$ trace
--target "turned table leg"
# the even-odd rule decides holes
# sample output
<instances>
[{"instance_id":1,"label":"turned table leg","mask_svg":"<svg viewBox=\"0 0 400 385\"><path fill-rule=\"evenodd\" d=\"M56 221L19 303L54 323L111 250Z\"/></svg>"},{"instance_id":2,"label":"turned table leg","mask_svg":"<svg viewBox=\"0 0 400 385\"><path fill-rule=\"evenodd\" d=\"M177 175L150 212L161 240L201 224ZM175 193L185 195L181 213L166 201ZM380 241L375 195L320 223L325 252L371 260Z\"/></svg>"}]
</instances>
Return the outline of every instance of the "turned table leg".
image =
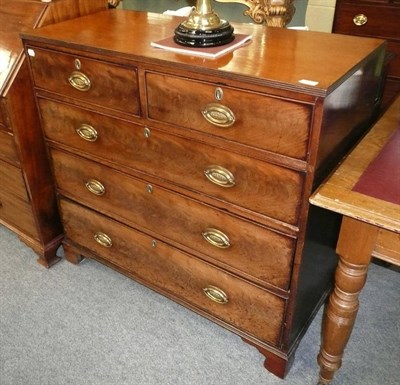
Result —
<instances>
[{"instance_id":1,"label":"turned table leg","mask_svg":"<svg viewBox=\"0 0 400 385\"><path fill-rule=\"evenodd\" d=\"M329 384L332 380L335 373L341 366L343 353L351 334L359 306L359 295L366 281L368 267L378 231L377 227L345 216L342 223L336 250L340 258L335 275L335 285L325 309L322 326L322 339L320 352L318 356L318 362L320 366L320 375L319 384Z\"/></svg>"}]
</instances>

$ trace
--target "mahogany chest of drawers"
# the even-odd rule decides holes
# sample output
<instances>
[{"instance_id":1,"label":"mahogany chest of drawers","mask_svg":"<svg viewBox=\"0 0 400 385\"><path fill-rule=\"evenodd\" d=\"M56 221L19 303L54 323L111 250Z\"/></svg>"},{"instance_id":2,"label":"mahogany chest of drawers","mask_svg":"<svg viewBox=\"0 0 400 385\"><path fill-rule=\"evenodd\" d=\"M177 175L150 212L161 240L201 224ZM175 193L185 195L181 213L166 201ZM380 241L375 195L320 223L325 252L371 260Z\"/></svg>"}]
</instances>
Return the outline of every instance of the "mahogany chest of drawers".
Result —
<instances>
[{"instance_id":1,"label":"mahogany chest of drawers","mask_svg":"<svg viewBox=\"0 0 400 385\"><path fill-rule=\"evenodd\" d=\"M387 40L387 50L390 55L389 58L388 71L383 94L383 110L389 105L400 92L400 0L337 0L333 25L333 32L338 33L360 36L381 38Z\"/></svg>"},{"instance_id":2,"label":"mahogany chest of drawers","mask_svg":"<svg viewBox=\"0 0 400 385\"><path fill-rule=\"evenodd\" d=\"M308 199L313 188L365 130L376 107L381 79L381 64L385 51L383 41L247 25L235 25L236 31L252 35L252 43L214 61L153 49L150 42L172 35L180 18L130 11L115 10L77 19L23 34L49 158L56 185L65 238L63 242L66 259L76 264L84 257L93 258L131 277L236 333L259 349L266 356L265 367L279 376L284 377L300 339L329 290L336 259L323 239L308 228L313 217L319 230L328 233L323 216L310 215Z\"/></svg>"},{"instance_id":3,"label":"mahogany chest of drawers","mask_svg":"<svg viewBox=\"0 0 400 385\"><path fill-rule=\"evenodd\" d=\"M82 0L58 0L47 4L40 1L13 0L2 2L0 12L1 29L0 34L0 224L4 225L18 234L20 238L37 252L39 256L38 262L47 267L58 260L56 252L60 244L63 233L58 213L54 188L49 167L37 112L28 69L19 35L20 32L106 9L108 1L100 0L86 2Z\"/></svg>"}]
</instances>

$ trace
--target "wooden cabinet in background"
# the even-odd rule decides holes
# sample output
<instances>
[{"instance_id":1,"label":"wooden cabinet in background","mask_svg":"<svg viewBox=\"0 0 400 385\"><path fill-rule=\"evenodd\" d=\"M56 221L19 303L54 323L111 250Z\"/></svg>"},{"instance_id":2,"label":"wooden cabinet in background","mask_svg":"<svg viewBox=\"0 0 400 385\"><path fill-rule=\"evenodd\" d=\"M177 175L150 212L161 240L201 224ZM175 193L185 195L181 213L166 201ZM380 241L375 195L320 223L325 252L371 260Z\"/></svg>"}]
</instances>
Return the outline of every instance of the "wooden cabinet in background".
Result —
<instances>
[{"instance_id":1,"label":"wooden cabinet in background","mask_svg":"<svg viewBox=\"0 0 400 385\"><path fill-rule=\"evenodd\" d=\"M379 38L387 40L388 64L386 82L383 89L382 108L384 111L388 106L400 92L400 0L337 0L333 25L333 32L337 33Z\"/></svg>"},{"instance_id":2,"label":"wooden cabinet in background","mask_svg":"<svg viewBox=\"0 0 400 385\"><path fill-rule=\"evenodd\" d=\"M56 251L60 244L63 234L57 207L54 188L42 135L27 65L19 33L64 20L107 9L107 0L57 0L47 3L39 1L12 0L2 2L0 10L0 179L0 223L18 234L21 239L36 251L39 256L38 262L48 267L57 261Z\"/></svg>"},{"instance_id":3,"label":"wooden cabinet in background","mask_svg":"<svg viewBox=\"0 0 400 385\"><path fill-rule=\"evenodd\" d=\"M378 104L384 44L381 40L236 24L236 32L252 35L252 43L215 60L167 52L150 47L152 42L173 34L179 18L133 11L111 10L49 26L23 35L48 152L56 184L65 237L63 244L66 258L75 264L85 257L95 259L129 276L236 333L259 349L266 356L265 367L284 378L299 342L330 288L335 264L335 224L320 213L310 213L308 200L312 190L368 127Z\"/></svg>"}]
</instances>

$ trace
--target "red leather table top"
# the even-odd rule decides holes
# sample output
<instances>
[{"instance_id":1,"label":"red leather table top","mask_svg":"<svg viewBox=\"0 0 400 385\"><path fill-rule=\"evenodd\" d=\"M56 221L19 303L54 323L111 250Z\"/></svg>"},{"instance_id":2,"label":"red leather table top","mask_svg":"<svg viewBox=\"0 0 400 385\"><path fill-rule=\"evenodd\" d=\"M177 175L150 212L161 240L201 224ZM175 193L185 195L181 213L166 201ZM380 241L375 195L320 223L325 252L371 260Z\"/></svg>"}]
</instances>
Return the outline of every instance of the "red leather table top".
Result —
<instances>
[{"instance_id":1,"label":"red leather table top","mask_svg":"<svg viewBox=\"0 0 400 385\"><path fill-rule=\"evenodd\" d=\"M372 197L396 204L400 204L400 125L392 135L377 157L373 160L361 176L359 180L355 185L352 190Z\"/></svg>"}]
</instances>

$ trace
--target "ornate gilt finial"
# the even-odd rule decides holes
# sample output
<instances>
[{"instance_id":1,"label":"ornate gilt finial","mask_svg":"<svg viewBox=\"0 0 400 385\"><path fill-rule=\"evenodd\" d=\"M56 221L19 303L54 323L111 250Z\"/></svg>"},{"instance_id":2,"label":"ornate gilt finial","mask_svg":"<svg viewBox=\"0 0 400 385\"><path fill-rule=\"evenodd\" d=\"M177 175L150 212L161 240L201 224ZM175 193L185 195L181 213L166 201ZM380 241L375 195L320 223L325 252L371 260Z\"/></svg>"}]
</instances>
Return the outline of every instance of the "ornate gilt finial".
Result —
<instances>
[{"instance_id":1,"label":"ornate gilt finial","mask_svg":"<svg viewBox=\"0 0 400 385\"><path fill-rule=\"evenodd\" d=\"M275 27L285 27L291 20L295 12L295 8L293 4L293 0L215 0L218 2L232 3L233 2L240 3L246 5L249 9L244 12L244 14L249 16L257 23Z\"/></svg>"}]
</instances>

